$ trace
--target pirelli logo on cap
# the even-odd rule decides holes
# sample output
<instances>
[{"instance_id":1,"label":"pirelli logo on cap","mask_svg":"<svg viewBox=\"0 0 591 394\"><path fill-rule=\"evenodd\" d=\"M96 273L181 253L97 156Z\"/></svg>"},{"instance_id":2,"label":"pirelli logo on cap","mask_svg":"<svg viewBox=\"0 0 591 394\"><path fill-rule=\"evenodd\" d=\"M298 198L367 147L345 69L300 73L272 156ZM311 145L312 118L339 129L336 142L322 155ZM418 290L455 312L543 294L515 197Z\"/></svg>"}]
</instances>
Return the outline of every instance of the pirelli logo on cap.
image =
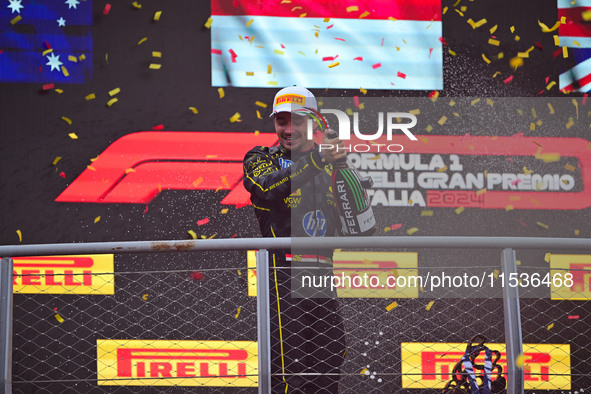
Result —
<instances>
[{"instance_id":1,"label":"pirelli logo on cap","mask_svg":"<svg viewBox=\"0 0 591 394\"><path fill-rule=\"evenodd\" d=\"M13 288L13 293L38 294L75 294L98 295L114 295L114 254L102 254L100 255L39 256L31 257L14 257Z\"/></svg>"},{"instance_id":2,"label":"pirelli logo on cap","mask_svg":"<svg viewBox=\"0 0 591 394\"><path fill-rule=\"evenodd\" d=\"M295 104L305 106L305 96L294 94L285 94L287 95L282 95L276 98L275 103L274 105L277 106L281 104Z\"/></svg>"},{"instance_id":3,"label":"pirelli logo on cap","mask_svg":"<svg viewBox=\"0 0 591 394\"><path fill-rule=\"evenodd\" d=\"M97 340L97 369L99 385L188 386L258 387L258 353L257 342L251 341L192 341L146 340Z\"/></svg>"},{"instance_id":4,"label":"pirelli logo on cap","mask_svg":"<svg viewBox=\"0 0 591 394\"><path fill-rule=\"evenodd\" d=\"M465 343L403 343L401 345L401 360L402 388L437 389L444 388L446 383L452 378L451 374L455 365L459 362L464 354L466 347ZM523 358L524 380L526 390L571 390L571 379L570 344L523 344ZM486 346L493 350L501 351L501 358L497 361L502 367L507 372L505 344L486 343ZM484 351L476 360L476 364L484 364Z\"/></svg>"}]
</instances>

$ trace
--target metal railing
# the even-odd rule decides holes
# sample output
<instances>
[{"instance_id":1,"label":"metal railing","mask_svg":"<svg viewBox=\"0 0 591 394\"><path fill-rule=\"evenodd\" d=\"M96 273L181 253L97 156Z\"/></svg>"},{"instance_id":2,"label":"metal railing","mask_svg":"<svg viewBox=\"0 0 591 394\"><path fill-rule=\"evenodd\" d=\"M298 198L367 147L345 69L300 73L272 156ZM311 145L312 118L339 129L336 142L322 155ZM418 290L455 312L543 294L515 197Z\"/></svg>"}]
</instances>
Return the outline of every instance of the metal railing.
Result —
<instances>
[{"instance_id":1,"label":"metal railing","mask_svg":"<svg viewBox=\"0 0 591 394\"><path fill-rule=\"evenodd\" d=\"M296 241L298 249L313 248L385 248L392 249L397 248L486 249L502 249L501 262L506 279L510 273L517 273L516 259L514 248L523 249L548 249L591 250L591 239L514 237L352 237L343 238L327 237L325 238L272 238L214 239L210 240L178 241L151 241L84 243L0 246L0 256L5 256L0 267L0 367L0 387L2 393L11 393L12 339L12 293L13 273L11 257L27 256L81 254L175 252L238 250L260 249L257 258L257 314L258 336L259 393L270 393L270 379L271 375L269 323L270 319L269 302L269 259L267 250L282 249L290 249ZM507 360L507 393L519 393L524 391L524 376L523 363L516 362L523 354L519 297L518 287L503 286L503 303Z\"/></svg>"}]
</instances>

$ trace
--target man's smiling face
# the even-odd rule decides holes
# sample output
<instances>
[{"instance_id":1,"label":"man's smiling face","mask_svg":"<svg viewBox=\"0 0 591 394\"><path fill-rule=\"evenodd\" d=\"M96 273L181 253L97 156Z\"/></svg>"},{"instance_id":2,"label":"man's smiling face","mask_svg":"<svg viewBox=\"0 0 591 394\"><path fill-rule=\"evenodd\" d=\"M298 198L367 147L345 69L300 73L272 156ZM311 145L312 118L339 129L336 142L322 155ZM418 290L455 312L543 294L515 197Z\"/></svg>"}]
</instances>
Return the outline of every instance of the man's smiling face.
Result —
<instances>
[{"instance_id":1,"label":"man's smiling face","mask_svg":"<svg viewBox=\"0 0 591 394\"><path fill-rule=\"evenodd\" d=\"M312 149L314 145L313 141L307 139L307 126L308 116L302 116L290 113L291 112L281 112L274 115L274 123L276 132L281 146L290 151L297 152L302 152Z\"/></svg>"}]
</instances>

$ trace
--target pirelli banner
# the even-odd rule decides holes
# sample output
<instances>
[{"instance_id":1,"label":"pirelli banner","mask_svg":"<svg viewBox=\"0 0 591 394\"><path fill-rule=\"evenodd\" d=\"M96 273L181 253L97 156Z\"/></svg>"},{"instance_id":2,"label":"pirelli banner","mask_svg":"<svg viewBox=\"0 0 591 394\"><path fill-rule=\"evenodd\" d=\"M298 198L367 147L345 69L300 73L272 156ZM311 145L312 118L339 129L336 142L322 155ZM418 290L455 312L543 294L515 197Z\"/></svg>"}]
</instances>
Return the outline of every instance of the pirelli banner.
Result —
<instances>
[{"instance_id":1,"label":"pirelli banner","mask_svg":"<svg viewBox=\"0 0 591 394\"><path fill-rule=\"evenodd\" d=\"M115 290L114 279L114 255L110 254L103 255L80 255L56 256L13 257L14 270L13 283L13 292L24 294L66 294L89 295L113 295Z\"/></svg>"},{"instance_id":2,"label":"pirelli banner","mask_svg":"<svg viewBox=\"0 0 591 394\"><path fill-rule=\"evenodd\" d=\"M183 341L161 340L97 340L97 372L99 385L168 386L210 386L233 387L258 387L258 353L257 342L251 341Z\"/></svg>"},{"instance_id":3,"label":"pirelli banner","mask_svg":"<svg viewBox=\"0 0 591 394\"><path fill-rule=\"evenodd\" d=\"M460 361L465 352L466 343L443 343L407 342L401 344L402 388L431 389L442 389L451 378L451 374L455 365ZM523 361L525 390L571 390L571 350L569 344L523 344ZM501 351L501 357L497 362L502 366L503 371L507 371L505 345L491 343L486 345L491 349ZM475 359L477 364L484 364L484 354Z\"/></svg>"}]
</instances>

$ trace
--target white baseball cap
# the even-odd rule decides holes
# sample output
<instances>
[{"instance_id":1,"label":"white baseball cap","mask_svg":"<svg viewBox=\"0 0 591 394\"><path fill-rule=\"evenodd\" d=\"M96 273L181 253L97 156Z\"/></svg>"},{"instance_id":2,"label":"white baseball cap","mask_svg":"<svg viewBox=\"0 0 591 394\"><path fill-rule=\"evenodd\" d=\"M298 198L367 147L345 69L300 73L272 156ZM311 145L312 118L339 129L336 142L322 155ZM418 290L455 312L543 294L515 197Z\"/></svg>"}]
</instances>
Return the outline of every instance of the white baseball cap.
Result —
<instances>
[{"instance_id":1,"label":"white baseball cap","mask_svg":"<svg viewBox=\"0 0 591 394\"><path fill-rule=\"evenodd\" d=\"M292 86L281 89L275 96L273 103L273 111L270 117L280 112L293 112L298 109L307 108L311 108L317 111L317 101L313 94L307 88L296 86Z\"/></svg>"}]
</instances>

